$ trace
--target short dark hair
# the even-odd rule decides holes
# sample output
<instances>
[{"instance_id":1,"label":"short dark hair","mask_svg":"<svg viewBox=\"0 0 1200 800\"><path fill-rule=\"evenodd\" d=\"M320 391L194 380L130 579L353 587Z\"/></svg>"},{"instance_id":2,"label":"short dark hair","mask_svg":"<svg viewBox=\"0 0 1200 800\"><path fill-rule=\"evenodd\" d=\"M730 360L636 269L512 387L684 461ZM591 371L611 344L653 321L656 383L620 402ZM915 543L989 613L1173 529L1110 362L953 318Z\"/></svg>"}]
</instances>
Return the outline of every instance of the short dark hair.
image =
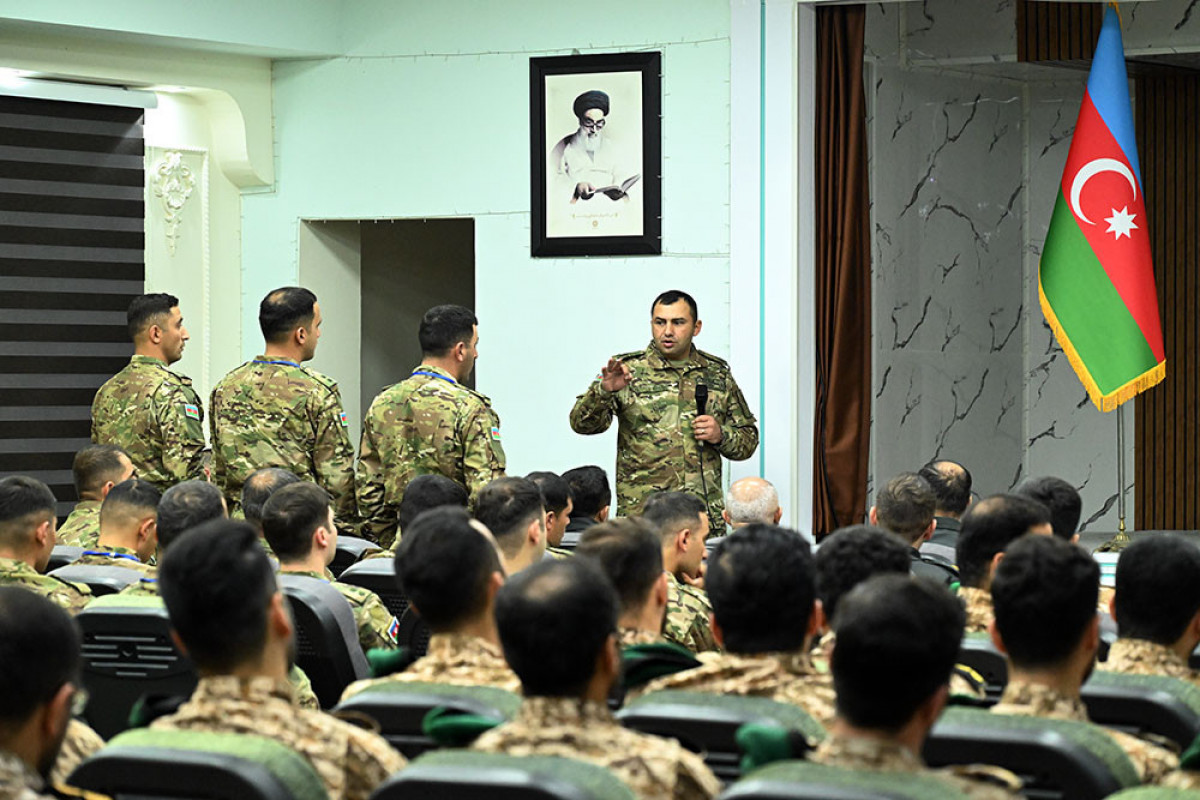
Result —
<instances>
[{"instance_id":1,"label":"short dark hair","mask_svg":"<svg viewBox=\"0 0 1200 800\"><path fill-rule=\"evenodd\" d=\"M16 585L0 587L0 727L17 728L31 716L36 709L48 703L66 682L78 683L81 669L81 642L79 630L67 612L43 596Z\"/></svg>"},{"instance_id":2,"label":"short dark hair","mask_svg":"<svg viewBox=\"0 0 1200 800\"><path fill-rule=\"evenodd\" d=\"M155 318L164 315L169 315L172 309L179 306L179 299L171 294L163 293L148 293L134 298L129 305L127 313L127 329L131 339L136 339L150 324L154 324Z\"/></svg>"},{"instance_id":3,"label":"short dark hair","mask_svg":"<svg viewBox=\"0 0 1200 800\"><path fill-rule=\"evenodd\" d=\"M571 517L593 518L605 507L611 505L612 493L607 475L601 467L591 465L572 468L561 475L570 488L574 504Z\"/></svg>"},{"instance_id":4,"label":"short dark hair","mask_svg":"<svg viewBox=\"0 0 1200 800\"><path fill-rule=\"evenodd\" d=\"M157 509L157 538L160 549L165 549L185 531L207 521L224 517L226 512L222 493L216 486L203 480L194 479L182 482L168 489L162 496Z\"/></svg>"},{"instance_id":5,"label":"short dark hair","mask_svg":"<svg viewBox=\"0 0 1200 800\"><path fill-rule=\"evenodd\" d=\"M267 613L270 600L277 590L274 571L254 528L243 521L219 519L207 522L184 533L163 556L158 571L159 589L174 628L197 666L209 671L228 672L261 653L266 640Z\"/></svg>"},{"instance_id":6,"label":"short dark hair","mask_svg":"<svg viewBox=\"0 0 1200 800\"><path fill-rule=\"evenodd\" d=\"M890 531L913 545L927 529L934 518L936 501L928 482L917 473L903 472L890 479L876 494L875 505L878 526Z\"/></svg>"},{"instance_id":7,"label":"short dark hair","mask_svg":"<svg viewBox=\"0 0 1200 800\"><path fill-rule=\"evenodd\" d=\"M747 654L794 651L803 646L815 598L813 557L808 543L795 530L763 523L751 523L722 538L709 558L705 579L705 587L712 605L714 616L722 631L725 649L729 652Z\"/></svg>"},{"instance_id":8,"label":"short dark hair","mask_svg":"<svg viewBox=\"0 0 1200 800\"><path fill-rule=\"evenodd\" d=\"M991 589L996 627L1013 664L1021 668L1053 667L1062 663L1079 643L1089 624L1096 618L1099 583L1099 567L1092 557L1081 548L1056 537L1040 535L1026 535L1009 546L993 577Z\"/></svg>"},{"instance_id":9,"label":"short dark hair","mask_svg":"<svg viewBox=\"0 0 1200 800\"><path fill-rule=\"evenodd\" d=\"M856 727L895 732L911 720L918 707L949 681L963 635L965 613L961 603L946 588L929 581L896 575L878 575L863 582L843 598L833 622L836 637L831 664L838 714Z\"/></svg>"},{"instance_id":10,"label":"short dark hair","mask_svg":"<svg viewBox=\"0 0 1200 800\"><path fill-rule=\"evenodd\" d=\"M434 633L453 632L456 627L479 616L487 606L487 589L493 573L504 572L494 544L471 524L471 518L465 508L442 506L423 512L405 531L395 551L395 573L401 590Z\"/></svg>"},{"instance_id":11,"label":"short dark hair","mask_svg":"<svg viewBox=\"0 0 1200 800\"><path fill-rule=\"evenodd\" d=\"M477 493L474 516L490 530L503 552L508 556L515 555L522 547L524 531L532 520L544 518L542 495L536 484L523 478L513 477L502 477L491 481Z\"/></svg>"},{"instance_id":12,"label":"short dark hair","mask_svg":"<svg viewBox=\"0 0 1200 800\"><path fill-rule=\"evenodd\" d=\"M29 543L24 538L31 528L41 524L46 519L55 518L57 501L48 486L39 480L21 475L15 475L0 479L0 538L10 545L24 546Z\"/></svg>"},{"instance_id":13,"label":"short dark hair","mask_svg":"<svg viewBox=\"0 0 1200 800\"><path fill-rule=\"evenodd\" d=\"M424 315L419 326L418 336L422 354L433 356L443 356L460 342L469 342L478 322L477 318L473 311L463 306L448 304L431 307Z\"/></svg>"},{"instance_id":14,"label":"short dark hair","mask_svg":"<svg viewBox=\"0 0 1200 800\"><path fill-rule=\"evenodd\" d=\"M708 508L700 498L688 492L675 491L654 493L646 500L641 517L655 528L661 538L672 536L682 528L697 525L702 514L707 514Z\"/></svg>"},{"instance_id":15,"label":"short dark hair","mask_svg":"<svg viewBox=\"0 0 1200 800\"><path fill-rule=\"evenodd\" d=\"M315 307L317 299L314 293L306 288L293 286L275 289L266 295L260 303L259 314L259 324L265 341L274 344L284 342L300 324L310 324L315 316Z\"/></svg>"},{"instance_id":16,"label":"short dark hair","mask_svg":"<svg viewBox=\"0 0 1200 800\"><path fill-rule=\"evenodd\" d=\"M691 310L693 323L698 321L698 307L694 298L689 294L681 290L667 290L658 295L652 303L651 311L653 315L654 308L659 304L670 305L682 300L685 301Z\"/></svg>"},{"instance_id":17,"label":"short dark hair","mask_svg":"<svg viewBox=\"0 0 1200 800\"><path fill-rule=\"evenodd\" d=\"M816 552L814 560L816 591L828 619L832 619L842 597L860 583L877 574L909 574L911 567L910 549L889 532L870 525L856 525L839 529L823 541Z\"/></svg>"},{"instance_id":18,"label":"short dark hair","mask_svg":"<svg viewBox=\"0 0 1200 800\"><path fill-rule=\"evenodd\" d=\"M453 480L441 474L424 474L414 477L405 488L398 509L398 524L402 535L417 517L426 511L442 506L454 506L466 508L469 500L469 495L465 487Z\"/></svg>"},{"instance_id":19,"label":"short dark hair","mask_svg":"<svg viewBox=\"0 0 1200 800\"><path fill-rule=\"evenodd\" d=\"M1066 481L1057 477L1045 476L1026 479L1014 490L1016 494L1023 495L1041 503L1047 507L1050 513L1049 521L1052 526L1054 535L1070 541L1076 533L1082 510L1082 500L1078 491Z\"/></svg>"},{"instance_id":20,"label":"short dark hair","mask_svg":"<svg viewBox=\"0 0 1200 800\"><path fill-rule=\"evenodd\" d=\"M97 444L85 447L76 453L72 466L74 484L78 494L82 494L99 491L104 484L110 481L117 482L124 475L124 466L121 460L122 456L129 457L120 446L109 444Z\"/></svg>"},{"instance_id":21,"label":"short dark hair","mask_svg":"<svg viewBox=\"0 0 1200 800\"><path fill-rule=\"evenodd\" d=\"M266 502L274 492L285 486L300 482L300 478L290 471L276 467L267 467L255 471L246 480L241 489L241 507L247 522L261 527L263 508Z\"/></svg>"},{"instance_id":22,"label":"short dark hair","mask_svg":"<svg viewBox=\"0 0 1200 800\"><path fill-rule=\"evenodd\" d=\"M102 503L99 519L102 526L106 520L116 519L122 516L131 517L135 515L141 516L146 511L156 512L162 496L158 488L144 479L131 478L114 486L109 492Z\"/></svg>"},{"instance_id":23,"label":"short dark hair","mask_svg":"<svg viewBox=\"0 0 1200 800\"><path fill-rule=\"evenodd\" d=\"M262 515L263 535L280 561L294 561L307 557L312 550L312 536L318 527L328 524L331 499L326 490L311 482L298 482L280 488L269 497L263 508Z\"/></svg>"},{"instance_id":24,"label":"short dark hair","mask_svg":"<svg viewBox=\"0 0 1200 800\"><path fill-rule=\"evenodd\" d=\"M960 531L956 540L956 559L962 585L977 588L984 587L994 557L1035 526L1050 523L1049 511L1041 503L1024 496L1013 494L1000 494L988 497L973 505L962 518Z\"/></svg>"},{"instance_id":25,"label":"short dark hair","mask_svg":"<svg viewBox=\"0 0 1200 800\"><path fill-rule=\"evenodd\" d=\"M571 490L567 481L556 473L545 471L540 471L527 474L526 479L533 482L542 492L545 504L545 511L559 513L565 509L571 497Z\"/></svg>"},{"instance_id":26,"label":"short dark hair","mask_svg":"<svg viewBox=\"0 0 1200 800\"><path fill-rule=\"evenodd\" d=\"M1116 569L1116 590L1114 608L1119 635L1123 638L1141 639L1167 646L1174 645L1184 633L1188 625L1200 609L1200 548L1183 538L1168 534L1153 534L1136 540L1121 552Z\"/></svg>"},{"instance_id":27,"label":"short dark hair","mask_svg":"<svg viewBox=\"0 0 1200 800\"><path fill-rule=\"evenodd\" d=\"M617 593L622 614L636 611L643 606L655 584L663 573L662 552L659 537L650 525L640 518L632 517L611 520L589 527L582 534L574 551L574 557L592 559L610 581Z\"/></svg>"},{"instance_id":28,"label":"short dark hair","mask_svg":"<svg viewBox=\"0 0 1200 800\"><path fill-rule=\"evenodd\" d=\"M526 696L580 697L594 674L597 658L609 637L615 635L618 618L618 603L616 592L597 566L588 559L542 560L512 577L497 593L495 615L505 658L520 679Z\"/></svg>"},{"instance_id":29,"label":"short dark hair","mask_svg":"<svg viewBox=\"0 0 1200 800\"><path fill-rule=\"evenodd\" d=\"M935 497L937 508L956 515L962 514L970 503L972 483L972 476L965 466L955 461L944 459L928 462L918 473L929 485Z\"/></svg>"}]
</instances>

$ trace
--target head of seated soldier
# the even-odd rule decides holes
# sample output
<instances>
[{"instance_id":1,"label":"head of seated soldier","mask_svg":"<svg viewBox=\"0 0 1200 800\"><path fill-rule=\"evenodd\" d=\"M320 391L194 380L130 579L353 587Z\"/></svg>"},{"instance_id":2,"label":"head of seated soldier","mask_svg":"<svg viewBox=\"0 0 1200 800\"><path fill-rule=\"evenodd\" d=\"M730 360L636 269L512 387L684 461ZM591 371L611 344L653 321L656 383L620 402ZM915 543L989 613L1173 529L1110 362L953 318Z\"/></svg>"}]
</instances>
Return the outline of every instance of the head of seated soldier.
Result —
<instances>
[{"instance_id":1,"label":"head of seated soldier","mask_svg":"<svg viewBox=\"0 0 1200 800\"><path fill-rule=\"evenodd\" d=\"M447 304L430 308L423 317L418 330L418 337L424 364L442 369L447 372L457 381L464 382L469 378L478 355L478 320L473 311L460 305Z\"/></svg>"},{"instance_id":2,"label":"head of seated soldier","mask_svg":"<svg viewBox=\"0 0 1200 800\"><path fill-rule=\"evenodd\" d=\"M489 483L477 494L474 517L490 530L504 556L507 573L512 575L540 560L544 555L546 542L544 502L538 486L527 479L515 477L502 477Z\"/></svg>"},{"instance_id":3,"label":"head of seated soldier","mask_svg":"<svg viewBox=\"0 0 1200 800\"><path fill-rule=\"evenodd\" d=\"M262 535L262 509L272 493L285 486L300 482L301 479L291 472L281 468L269 467L257 470L250 475L243 485L240 500L243 513L247 522L254 526Z\"/></svg>"},{"instance_id":4,"label":"head of seated soldier","mask_svg":"<svg viewBox=\"0 0 1200 800\"><path fill-rule=\"evenodd\" d=\"M335 526L330 495L324 489L311 482L298 482L284 487L273 493L263 507L262 522L264 537L279 561L282 572L315 572L323 575L336 554L338 533Z\"/></svg>"},{"instance_id":5,"label":"head of seated soldier","mask_svg":"<svg viewBox=\"0 0 1200 800\"><path fill-rule=\"evenodd\" d=\"M155 553L157 546L157 508L162 496L157 488L144 480L133 478L118 484L110 490L101 507L99 522L99 535L97 551L112 551L117 548L134 553L141 562L147 562Z\"/></svg>"},{"instance_id":6,"label":"head of seated soldier","mask_svg":"<svg viewBox=\"0 0 1200 800\"><path fill-rule=\"evenodd\" d=\"M1185 661L1200 642L1200 547L1178 536L1157 534L1136 540L1121 552L1116 569L1116 590L1111 606L1120 638L1144 640L1170 648Z\"/></svg>"},{"instance_id":7,"label":"head of seated soldier","mask_svg":"<svg viewBox=\"0 0 1200 800\"><path fill-rule=\"evenodd\" d=\"M72 468L74 484L80 499L90 501L102 501L112 487L134 476L134 466L123 449L116 445L98 444L83 448L75 455Z\"/></svg>"},{"instance_id":8,"label":"head of seated soldier","mask_svg":"<svg viewBox=\"0 0 1200 800\"><path fill-rule=\"evenodd\" d=\"M815 592L813 559L808 543L795 531L774 525L756 523L743 527L720 540L708 561L705 587L713 607L712 629L717 642L728 652L747 655L777 652L795 652L806 648L822 623L822 613Z\"/></svg>"},{"instance_id":9,"label":"head of seated soldier","mask_svg":"<svg viewBox=\"0 0 1200 800\"><path fill-rule=\"evenodd\" d=\"M935 516L957 519L965 512L971 501L972 478L970 473L963 465L951 460L944 459L929 462L917 473L928 483L935 497Z\"/></svg>"},{"instance_id":10,"label":"head of seated soldier","mask_svg":"<svg viewBox=\"0 0 1200 800\"><path fill-rule=\"evenodd\" d=\"M910 567L909 549L892 534L879 528L866 525L856 525L837 530L823 541L814 558L815 583L816 593L821 602L826 624L834 617L841 599L856 586L871 577L881 574L908 574Z\"/></svg>"},{"instance_id":11,"label":"head of seated soldier","mask_svg":"<svg viewBox=\"0 0 1200 800\"><path fill-rule=\"evenodd\" d=\"M758 477L746 477L733 482L725 495L725 510L723 514L725 522L735 529L753 523L778 524L782 516L777 490L770 482Z\"/></svg>"},{"instance_id":12,"label":"head of seated soldier","mask_svg":"<svg viewBox=\"0 0 1200 800\"><path fill-rule=\"evenodd\" d=\"M48 486L36 479L19 475L0 479L0 557L24 562L40 572L45 570L56 542L56 515L57 501Z\"/></svg>"},{"instance_id":13,"label":"head of seated soldier","mask_svg":"<svg viewBox=\"0 0 1200 800\"><path fill-rule=\"evenodd\" d=\"M1063 479L1051 476L1027 478L1014 490L1015 494L1021 495L1041 503L1049 509L1053 535L1071 542L1078 542L1077 530L1082 510L1082 500L1077 490Z\"/></svg>"},{"instance_id":14,"label":"head of seated soldier","mask_svg":"<svg viewBox=\"0 0 1200 800\"><path fill-rule=\"evenodd\" d=\"M158 506L156 531L160 550L164 551L181 535L188 530L210 520L227 517L227 509L223 495L215 485L201 480L188 480L175 485L164 492Z\"/></svg>"},{"instance_id":15,"label":"head of seated soldier","mask_svg":"<svg viewBox=\"0 0 1200 800\"><path fill-rule=\"evenodd\" d=\"M320 306L314 293L304 287L281 287L270 292L260 303L259 322L265 343L265 355L299 363L313 359L321 333L322 318Z\"/></svg>"},{"instance_id":16,"label":"head of seated soldier","mask_svg":"<svg viewBox=\"0 0 1200 800\"><path fill-rule=\"evenodd\" d=\"M525 478L536 484L543 494L545 504L547 540L548 546L560 546L573 510L573 502L570 487L565 479L552 472L541 471L531 473Z\"/></svg>"},{"instance_id":17,"label":"head of seated soldier","mask_svg":"<svg viewBox=\"0 0 1200 800\"><path fill-rule=\"evenodd\" d=\"M465 487L451 479L439 474L425 474L414 477L405 488L398 510L398 523L401 536L418 516L431 509L443 506L467 507L469 496Z\"/></svg>"},{"instance_id":18,"label":"head of seated soldier","mask_svg":"<svg viewBox=\"0 0 1200 800\"><path fill-rule=\"evenodd\" d=\"M573 508L569 515L572 520L585 520L593 522L603 522L608 518L612 499L612 492L607 475L603 469L597 466L589 465L571 469L562 474L563 479L568 483L573 501Z\"/></svg>"},{"instance_id":19,"label":"head of seated soldier","mask_svg":"<svg viewBox=\"0 0 1200 800\"><path fill-rule=\"evenodd\" d=\"M86 697L81 690L80 633L68 614L46 598L16 586L0 587L0 749L19 758L29 770L47 780L55 762L72 716L73 704ZM17 792L19 797L34 797Z\"/></svg>"},{"instance_id":20,"label":"head of seated soldier","mask_svg":"<svg viewBox=\"0 0 1200 800\"><path fill-rule=\"evenodd\" d=\"M1050 535L1050 513L1045 506L1029 498L1013 494L992 495L976 503L964 514L960 532L956 542L956 561L959 568L962 585L986 590L990 587L993 572L1004 556L1005 549L1014 541L1028 533Z\"/></svg>"},{"instance_id":21,"label":"head of seated soldier","mask_svg":"<svg viewBox=\"0 0 1200 800\"><path fill-rule=\"evenodd\" d=\"M180 360L189 337L188 331L184 326L178 298L166 293L150 293L134 298L127 311L127 325L129 334L135 346L136 354L155 358L169 365Z\"/></svg>"},{"instance_id":22,"label":"head of seated soldier","mask_svg":"<svg viewBox=\"0 0 1200 800\"><path fill-rule=\"evenodd\" d=\"M497 594L495 615L505 659L520 679L525 697L571 697L605 704L610 689L619 675L620 661L616 632L619 613L616 593L599 568L588 559L574 559L541 561L509 579Z\"/></svg>"},{"instance_id":23,"label":"head of seated soldier","mask_svg":"<svg viewBox=\"0 0 1200 800\"><path fill-rule=\"evenodd\" d=\"M654 528L639 517L608 520L584 531L574 552L576 558L586 558L596 563L616 590L620 606L619 628L646 632L655 635L661 634L668 600L667 576L663 570L660 540Z\"/></svg>"},{"instance_id":24,"label":"head of seated soldier","mask_svg":"<svg viewBox=\"0 0 1200 800\"><path fill-rule=\"evenodd\" d=\"M877 492L874 505L869 512L870 523L893 533L914 548L918 548L920 544L931 536L935 528L934 514L937 502L927 481L916 473L906 472L893 477Z\"/></svg>"},{"instance_id":25,"label":"head of seated soldier","mask_svg":"<svg viewBox=\"0 0 1200 800\"><path fill-rule=\"evenodd\" d=\"M410 524L396 548L395 565L397 583L416 614L424 620L432 633L474 635L498 644L493 611L497 592L504 582L504 570L495 540L482 524L472 519L465 509L448 506L428 510Z\"/></svg>"},{"instance_id":26,"label":"head of seated soldier","mask_svg":"<svg viewBox=\"0 0 1200 800\"><path fill-rule=\"evenodd\" d=\"M660 492L650 496L645 503L642 518L656 530L659 535L664 569L680 579L684 577L697 578L702 575L702 568L706 555L706 541L710 530L707 509L703 501L695 495L685 492Z\"/></svg>"},{"instance_id":27,"label":"head of seated soldier","mask_svg":"<svg viewBox=\"0 0 1200 800\"><path fill-rule=\"evenodd\" d=\"M832 732L843 735L880 738L906 745L911 753L920 753L925 737L947 702L951 673L957 657L964 628L964 611L958 600L946 589L931 582L906 575L880 575L866 580L841 599L833 623L837 639L830 662L839 713Z\"/></svg>"}]
</instances>

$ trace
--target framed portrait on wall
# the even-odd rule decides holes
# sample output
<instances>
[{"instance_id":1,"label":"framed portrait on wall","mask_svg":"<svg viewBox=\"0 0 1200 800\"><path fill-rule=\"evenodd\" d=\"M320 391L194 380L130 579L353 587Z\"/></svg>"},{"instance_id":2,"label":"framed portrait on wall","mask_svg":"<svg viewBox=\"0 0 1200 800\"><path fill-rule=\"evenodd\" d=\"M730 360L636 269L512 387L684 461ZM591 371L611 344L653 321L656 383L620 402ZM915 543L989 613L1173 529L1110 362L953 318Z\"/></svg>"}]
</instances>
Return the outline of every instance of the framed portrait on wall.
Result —
<instances>
[{"instance_id":1,"label":"framed portrait on wall","mask_svg":"<svg viewBox=\"0 0 1200 800\"><path fill-rule=\"evenodd\" d=\"M533 257L628 255L661 255L661 52L640 52L574 56L531 58L531 250Z\"/></svg>"}]
</instances>

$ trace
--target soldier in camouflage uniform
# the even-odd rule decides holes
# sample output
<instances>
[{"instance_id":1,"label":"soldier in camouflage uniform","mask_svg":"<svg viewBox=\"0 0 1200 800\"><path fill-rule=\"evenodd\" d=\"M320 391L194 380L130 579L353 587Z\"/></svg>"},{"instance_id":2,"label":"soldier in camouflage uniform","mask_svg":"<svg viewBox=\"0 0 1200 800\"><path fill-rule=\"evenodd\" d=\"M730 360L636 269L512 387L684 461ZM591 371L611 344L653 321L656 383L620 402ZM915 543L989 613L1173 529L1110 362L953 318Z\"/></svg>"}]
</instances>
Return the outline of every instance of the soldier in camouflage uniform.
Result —
<instances>
[{"instance_id":1,"label":"soldier in camouflage uniform","mask_svg":"<svg viewBox=\"0 0 1200 800\"><path fill-rule=\"evenodd\" d=\"M90 547L95 545L99 535L99 516L101 503L113 486L133 477L134 469L131 461L121 448L115 445L90 445L77 452L73 462L73 474L75 486L80 499L71 513L56 533L59 545Z\"/></svg>"},{"instance_id":2,"label":"soldier in camouflage uniform","mask_svg":"<svg viewBox=\"0 0 1200 800\"><path fill-rule=\"evenodd\" d=\"M205 445L202 404L189 379L167 368L180 359L189 337L175 296L160 293L140 296L131 303L127 314L129 330L136 350L127 366L101 386L93 400L91 438L94 443L119 445L132 461L138 475L163 490L182 480L205 477Z\"/></svg>"},{"instance_id":3,"label":"soldier in camouflage uniform","mask_svg":"<svg viewBox=\"0 0 1200 800\"><path fill-rule=\"evenodd\" d=\"M157 550L157 507L161 498L159 491L147 481L134 478L120 483L110 491L102 506L100 516L100 533L95 547L86 550L73 564L84 566L114 566L137 571L151 576L155 569L148 563Z\"/></svg>"},{"instance_id":4,"label":"soldier in camouflage uniform","mask_svg":"<svg viewBox=\"0 0 1200 800\"><path fill-rule=\"evenodd\" d=\"M622 647L638 644L654 644L667 641L662 634L668 603L668 577L663 568L661 544L655 529L642 518L633 517L608 520L590 527L584 531L574 552L576 556L594 561L616 589L620 605L620 616L618 622L618 639Z\"/></svg>"},{"instance_id":5,"label":"soldier in camouflage uniform","mask_svg":"<svg viewBox=\"0 0 1200 800\"><path fill-rule=\"evenodd\" d=\"M663 629L665 639L695 652L718 651L720 647L713 636L709 622L712 607L702 587L709 523L704 503L697 497L684 492L661 492L647 501L643 518L659 534L662 562L668 581L668 592L666 616Z\"/></svg>"},{"instance_id":6,"label":"soldier in camouflage uniform","mask_svg":"<svg viewBox=\"0 0 1200 800\"><path fill-rule=\"evenodd\" d=\"M561 546L574 507L570 487L565 479L552 472L540 471L531 473L525 478L536 484L543 494L546 517L546 553L555 558L567 558L572 556L573 551Z\"/></svg>"},{"instance_id":7,"label":"soldier in camouflage uniform","mask_svg":"<svg viewBox=\"0 0 1200 800\"><path fill-rule=\"evenodd\" d=\"M618 419L616 482L617 510L623 516L639 514L647 497L657 491L685 490L705 499L710 520L723 531L722 456L734 460L747 460L756 451L759 435L755 420L725 361L696 349L691 340L701 329L694 300L684 292L666 291L652 304L652 343L644 350L612 357L590 388L578 398L569 416L572 429L581 434L596 434L607 430L614 416ZM698 415L697 386L707 387L706 414Z\"/></svg>"},{"instance_id":8,"label":"soldier in camouflage uniform","mask_svg":"<svg viewBox=\"0 0 1200 800\"><path fill-rule=\"evenodd\" d=\"M418 332L424 360L405 381L386 387L373 401L364 420L358 463L358 500L364 521L362 535L388 548L395 538L397 510L409 481L420 474L441 474L466 488L472 500L482 487L505 472L506 458L501 442L499 417L485 396L465 386L478 355L478 324L474 313L462 306L442 305L426 311Z\"/></svg>"},{"instance_id":9,"label":"soldier in camouflage uniform","mask_svg":"<svg viewBox=\"0 0 1200 800\"><path fill-rule=\"evenodd\" d=\"M41 573L46 569L55 544L56 500L48 487L38 480L23 476L11 476L0 480L0 585L19 585L49 599L72 614L78 613L92 598L89 588Z\"/></svg>"},{"instance_id":10,"label":"soldier in camouflage uniform","mask_svg":"<svg viewBox=\"0 0 1200 800\"><path fill-rule=\"evenodd\" d=\"M348 423L336 381L300 364L313 358L320 335L321 311L314 294L300 287L286 287L270 292L260 304L259 322L266 342L264 354L230 372L213 388L210 403L210 423L213 448L213 481L223 490L231 512L237 506L244 481L254 472L265 467L280 467L319 485L332 495L337 522L350 531L358 523L354 492L354 451L347 432Z\"/></svg>"}]
</instances>

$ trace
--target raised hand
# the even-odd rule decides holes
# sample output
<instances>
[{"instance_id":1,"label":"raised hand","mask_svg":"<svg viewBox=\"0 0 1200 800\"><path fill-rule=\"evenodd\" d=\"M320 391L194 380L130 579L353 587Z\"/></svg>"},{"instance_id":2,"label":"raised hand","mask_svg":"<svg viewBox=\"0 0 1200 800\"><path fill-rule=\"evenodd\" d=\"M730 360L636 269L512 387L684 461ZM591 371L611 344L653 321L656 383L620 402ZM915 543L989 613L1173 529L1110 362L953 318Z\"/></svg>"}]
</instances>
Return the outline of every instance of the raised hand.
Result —
<instances>
[{"instance_id":1,"label":"raised hand","mask_svg":"<svg viewBox=\"0 0 1200 800\"><path fill-rule=\"evenodd\" d=\"M601 387L606 392L617 392L629 385L632 380L632 376L628 366L615 358L610 358L607 364L602 370L600 375Z\"/></svg>"}]
</instances>

